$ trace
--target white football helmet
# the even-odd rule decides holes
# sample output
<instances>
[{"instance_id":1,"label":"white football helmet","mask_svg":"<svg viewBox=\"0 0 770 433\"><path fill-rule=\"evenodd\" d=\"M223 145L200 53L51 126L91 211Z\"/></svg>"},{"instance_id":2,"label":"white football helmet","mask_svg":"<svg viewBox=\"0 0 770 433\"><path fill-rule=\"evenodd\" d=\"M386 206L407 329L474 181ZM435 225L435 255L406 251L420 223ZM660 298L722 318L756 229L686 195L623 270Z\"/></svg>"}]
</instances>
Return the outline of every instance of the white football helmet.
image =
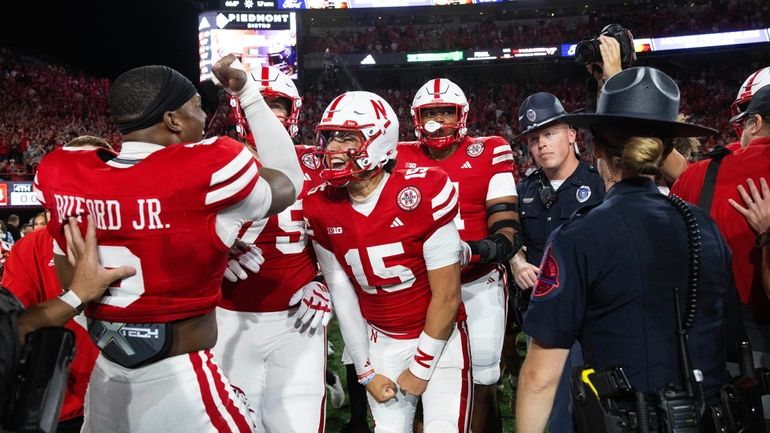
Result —
<instances>
[{"instance_id":1,"label":"white football helmet","mask_svg":"<svg viewBox=\"0 0 770 433\"><path fill-rule=\"evenodd\" d=\"M770 67L764 67L751 74L744 82L740 88L737 96L730 108L730 112L734 126L739 137L742 135L742 128L739 121L740 119L738 116L743 113L755 93L761 88L770 84Z\"/></svg>"},{"instance_id":2,"label":"white football helmet","mask_svg":"<svg viewBox=\"0 0 770 433\"><path fill-rule=\"evenodd\" d=\"M259 84L260 92L264 97L273 98L285 98L289 103L289 112L287 118L283 123L292 138L294 138L298 131L298 118L302 102L299 92L293 81L285 74L277 68L269 66L262 66L259 68L251 71L252 79Z\"/></svg>"},{"instance_id":3,"label":"white football helmet","mask_svg":"<svg viewBox=\"0 0 770 433\"><path fill-rule=\"evenodd\" d=\"M416 92L411 108L411 113L415 130L415 134L419 141L431 148L442 149L463 138L467 132L467 120L469 105L466 97L462 89L450 80L442 78L435 78L426 83ZM456 111L456 124L443 124L444 127L454 128L455 132L450 135L434 137L426 130L422 120L421 110L428 108L452 106Z\"/></svg>"},{"instance_id":4,"label":"white football helmet","mask_svg":"<svg viewBox=\"0 0 770 433\"><path fill-rule=\"evenodd\" d=\"M319 176L333 186L343 186L355 178L361 179L376 175L390 159L395 159L399 130L399 122L396 114L388 102L376 94L364 91L353 91L337 96L325 110L317 127L317 144L324 166ZM330 133L344 131L356 133L361 143L358 148L345 151L331 151L327 149ZM350 159L344 167L332 168L331 159L340 154L346 154Z\"/></svg>"}]
</instances>

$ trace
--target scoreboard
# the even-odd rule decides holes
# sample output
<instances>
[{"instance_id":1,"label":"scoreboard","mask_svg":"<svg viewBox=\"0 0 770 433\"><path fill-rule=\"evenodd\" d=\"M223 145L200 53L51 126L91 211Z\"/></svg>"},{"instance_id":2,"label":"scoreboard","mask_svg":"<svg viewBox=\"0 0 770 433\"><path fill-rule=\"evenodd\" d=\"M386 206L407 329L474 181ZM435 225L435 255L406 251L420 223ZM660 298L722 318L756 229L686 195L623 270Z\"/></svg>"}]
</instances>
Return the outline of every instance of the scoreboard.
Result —
<instances>
[{"instance_id":1,"label":"scoreboard","mask_svg":"<svg viewBox=\"0 0 770 433\"><path fill-rule=\"evenodd\" d=\"M247 71L266 65L274 66L296 80L298 76L297 36L297 17L295 12L271 11L238 12L234 11L208 11L200 14L198 19L200 66L200 82L211 78L211 66L220 58L231 53L237 55Z\"/></svg>"}]
</instances>

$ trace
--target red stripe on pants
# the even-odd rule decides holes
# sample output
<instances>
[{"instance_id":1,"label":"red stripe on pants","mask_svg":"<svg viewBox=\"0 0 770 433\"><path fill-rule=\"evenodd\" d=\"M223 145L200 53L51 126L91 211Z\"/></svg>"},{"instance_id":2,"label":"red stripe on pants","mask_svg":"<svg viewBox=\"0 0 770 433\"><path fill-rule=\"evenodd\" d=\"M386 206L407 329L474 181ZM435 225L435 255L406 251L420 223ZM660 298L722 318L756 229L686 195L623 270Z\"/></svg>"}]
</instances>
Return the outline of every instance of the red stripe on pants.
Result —
<instances>
[{"instance_id":1,"label":"red stripe on pants","mask_svg":"<svg viewBox=\"0 0 770 433\"><path fill-rule=\"evenodd\" d=\"M473 382L471 371L471 365L472 363L470 353L469 339L467 333L466 322L458 322L458 330L460 335L463 354L463 360L464 364L462 372L462 384L459 415L458 420L458 432L463 433L470 432L470 418L469 414L472 412L473 402L473 394L470 386Z\"/></svg>"},{"instance_id":2,"label":"red stripe on pants","mask_svg":"<svg viewBox=\"0 0 770 433\"><path fill-rule=\"evenodd\" d=\"M237 425L239 432L248 433L252 432L252 428L250 427L249 423L245 417L246 415L241 412L230 397L230 395L225 388L224 380L217 365L213 361L213 355L209 349L205 351L207 358L207 366L211 372L216 388L219 397L226 409Z\"/></svg>"},{"instance_id":3,"label":"red stripe on pants","mask_svg":"<svg viewBox=\"0 0 770 433\"><path fill-rule=\"evenodd\" d=\"M217 432L224 433L229 433L229 428L226 422L219 411L213 399L213 395L209 386L204 370L203 364L200 358L199 352L193 352L188 354L188 355L193 366L206 412L213 426L216 428Z\"/></svg>"}]
</instances>

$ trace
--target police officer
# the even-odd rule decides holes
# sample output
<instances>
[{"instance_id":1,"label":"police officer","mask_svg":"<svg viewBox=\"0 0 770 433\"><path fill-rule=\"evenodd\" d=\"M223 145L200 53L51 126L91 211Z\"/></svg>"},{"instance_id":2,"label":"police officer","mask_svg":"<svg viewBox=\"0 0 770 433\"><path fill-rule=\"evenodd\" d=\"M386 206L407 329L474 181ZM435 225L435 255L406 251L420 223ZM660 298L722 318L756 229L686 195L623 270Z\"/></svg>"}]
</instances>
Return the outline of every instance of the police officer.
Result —
<instances>
[{"instance_id":1,"label":"police officer","mask_svg":"<svg viewBox=\"0 0 770 433\"><path fill-rule=\"evenodd\" d=\"M522 290L532 288L535 284L546 241L552 232L567 221L579 207L601 202L605 191L604 183L595 168L578 158L576 144L576 130L561 121L566 113L560 101L552 94L540 92L526 98L519 109L519 120L522 133L517 137L524 141L539 168L520 183L518 190L521 198L520 207L520 219L523 230L524 246L511 261L511 269L517 286ZM555 400L549 426L550 431L568 433L572 431L572 418L570 414L569 373L574 366L582 365L582 355L579 344L575 344L568 361Z\"/></svg>"},{"instance_id":2,"label":"police officer","mask_svg":"<svg viewBox=\"0 0 770 433\"><path fill-rule=\"evenodd\" d=\"M599 172L609 189L602 204L582 207L572 219L553 233L547 246L523 329L533 339L519 377L516 417L518 433L543 432L556 389L570 347L577 341L581 343L586 363L597 371L613 367L621 367L634 391L651 393L670 383L681 384L676 333L675 288L681 289L678 295L683 306L694 280L689 276L691 247L687 229L696 223L700 233L701 253L694 258L705 271L700 273L695 309L682 314L694 313L688 345L694 367L703 373L703 394L708 403L716 403L720 385L727 383L726 349L740 327L738 300L730 268L730 253L714 224L703 211L680 202L677 207L659 192L647 175L654 174L672 137L712 135L715 130L676 121L679 105L679 90L672 79L656 69L643 67L625 70L610 78L602 89L596 114L566 115L560 121L591 129L595 138L594 154ZM690 215L688 224L679 212Z\"/></svg>"}]
</instances>

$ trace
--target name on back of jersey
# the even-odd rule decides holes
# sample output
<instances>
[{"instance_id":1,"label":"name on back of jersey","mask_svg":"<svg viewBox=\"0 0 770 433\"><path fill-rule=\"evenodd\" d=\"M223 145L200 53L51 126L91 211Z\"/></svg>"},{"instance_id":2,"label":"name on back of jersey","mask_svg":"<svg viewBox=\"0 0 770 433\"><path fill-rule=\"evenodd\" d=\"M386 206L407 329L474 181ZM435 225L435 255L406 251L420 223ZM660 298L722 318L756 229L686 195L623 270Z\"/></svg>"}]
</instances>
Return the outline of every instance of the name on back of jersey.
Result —
<instances>
[{"instance_id":1,"label":"name on back of jersey","mask_svg":"<svg viewBox=\"0 0 770 433\"><path fill-rule=\"evenodd\" d=\"M54 215L60 223L64 224L66 219L71 216L77 216L80 222L80 215L91 214L98 230L105 230L118 231L127 227L136 230L147 230L168 229L172 225L164 223L161 216L162 212L162 204L159 198L138 198L128 205L130 209L122 209L119 200L101 199L92 199L79 196L53 193L57 215ZM123 210L129 210L128 215L135 215L128 221L124 221L121 215Z\"/></svg>"}]
</instances>

